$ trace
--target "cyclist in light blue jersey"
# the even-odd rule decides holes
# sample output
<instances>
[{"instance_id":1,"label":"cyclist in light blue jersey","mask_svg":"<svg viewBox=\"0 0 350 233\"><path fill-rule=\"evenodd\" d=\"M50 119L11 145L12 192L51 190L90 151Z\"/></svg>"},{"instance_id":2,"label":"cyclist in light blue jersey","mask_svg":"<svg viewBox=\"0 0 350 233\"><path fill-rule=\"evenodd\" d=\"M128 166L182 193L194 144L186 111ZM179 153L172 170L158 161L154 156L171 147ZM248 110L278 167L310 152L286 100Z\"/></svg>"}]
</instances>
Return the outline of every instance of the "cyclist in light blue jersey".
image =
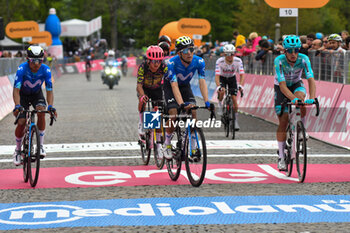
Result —
<instances>
[{"instance_id":1,"label":"cyclist in light blue jersey","mask_svg":"<svg viewBox=\"0 0 350 233\"><path fill-rule=\"evenodd\" d=\"M12 113L16 116L20 114L17 126L15 131L16 141L16 148L13 157L14 164L17 166L21 164L21 157L20 153L22 140L24 135L25 123L25 113L21 112L24 109L29 109L30 104L37 110L46 110L46 101L41 88L45 81L48 106L48 110L54 112L57 117L55 108L53 108L53 93L52 88L53 88L50 69L47 65L43 64L44 50L39 46L30 46L27 51L27 62L20 65L17 71L14 83L13 96L15 107ZM40 155L45 158L46 153L43 147L43 144L45 132L45 113L37 113L38 121L37 123L40 135Z\"/></svg>"},{"instance_id":2,"label":"cyclist in light blue jersey","mask_svg":"<svg viewBox=\"0 0 350 233\"><path fill-rule=\"evenodd\" d=\"M164 81L164 95L168 111L168 113L171 117L169 121L175 121L177 113L177 109L180 107L186 109L188 109L197 103L191 89L190 82L197 71L198 74L200 91L205 102L206 107L210 108L210 103L208 100L208 91L205 79L205 63L203 58L194 55L194 43L192 39L186 36L182 36L176 40L175 44L177 55L169 60L167 64L168 68L168 75ZM174 130L173 124L166 123L171 126L166 131L166 141L165 139L166 151L163 155L168 159L172 159L171 148L171 136ZM192 110L193 118L196 118L196 112Z\"/></svg>"},{"instance_id":3,"label":"cyclist in light blue jersey","mask_svg":"<svg viewBox=\"0 0 350 233\"><path fill-rule=\"evenodd\" d=\"M305 103L311 104L315 102L316 85L315 84L314 77L309 58L303 54L299 54L299 51L301 44L299 37L294 35L289 35L284 39L283 44L285 54L276 57L274 63L276 75L274 88L275 92L275 110L278 116L279 124L276 135L277 135L279 160L278 167L280 171L285 171L286 167L284 150L286 143L286 130L288 122L288 108L282 109L281 105L285 99L289 99L293 103L300 101L304 102L306 95L306 90L302 81L301 76L304 69L308 81L309 91L309 99L305 100ZM301 118L304 124L304 117L306 113L306 108L301 105ZM280 111L284 111L283 115L279 117Z\"/></svg>"}]
</instances>

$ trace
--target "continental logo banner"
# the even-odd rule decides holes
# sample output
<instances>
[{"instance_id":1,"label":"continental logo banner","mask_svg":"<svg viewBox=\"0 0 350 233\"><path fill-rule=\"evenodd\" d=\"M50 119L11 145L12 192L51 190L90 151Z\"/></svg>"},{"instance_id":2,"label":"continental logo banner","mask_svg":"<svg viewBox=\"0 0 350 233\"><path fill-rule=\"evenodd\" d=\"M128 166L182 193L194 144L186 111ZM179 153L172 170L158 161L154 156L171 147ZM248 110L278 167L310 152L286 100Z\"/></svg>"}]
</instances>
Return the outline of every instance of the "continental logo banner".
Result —
<instances>
[{"instance_id":1,"label":"continental logo banner","mask_svg":"<svg viewBox=\"0 0 350 233\"><path fill-rule=\"evenodd\" d=\"M19 38L26 37L30 37L39 32L39 25L34 21L22 21L20 22L11 22L8 24L7 25L5 30L8 37L13 38Z\"/></svg>"},{"instance_id":2,"label":"continental logo banner","mask_svg":"<svg viewBox=\"0 0 350 233\"><path fill-rule=\"evenodd\" d=\"M211 25L209 21L205 19L193 18L183 18L178 21L178 28L179 32L186 34L191 34L206 35L209 33L211 29Z\"/></svg>"},{"instance_id":3,"label":"continental logo banner","mask_svg":"<svg viewBox=\"0 0 350 233\"><path fill-rule=\"evenodd\" d=\"M31 44L37 44L44 43L47 45L45 46L50 46L52 43L52 37L50 32L46 31L40 31L42 32L37 32L33 35L32 36L32 41L28 42Z\"/></svg>"},{"instance_id":4,"label":"continental logo banner","mask_svg":"<svg viewBox=\"0 0 350 233\"><path fill-rule=\"evenodd\" d=\"M319 8L324 6L330 1L328 0L292 0L294 1L286 0L265 0L266 3L270 6L274 8Z\"/></svg>"}]
</instances>

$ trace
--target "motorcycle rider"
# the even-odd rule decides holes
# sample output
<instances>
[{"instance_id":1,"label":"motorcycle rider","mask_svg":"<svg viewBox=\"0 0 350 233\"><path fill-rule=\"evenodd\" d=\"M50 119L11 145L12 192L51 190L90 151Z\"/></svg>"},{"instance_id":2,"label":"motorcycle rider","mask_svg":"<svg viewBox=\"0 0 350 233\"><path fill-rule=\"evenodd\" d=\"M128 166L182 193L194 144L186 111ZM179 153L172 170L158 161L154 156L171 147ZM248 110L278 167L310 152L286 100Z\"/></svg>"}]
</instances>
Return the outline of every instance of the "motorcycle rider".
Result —
<instances>
[{"instance_id":1,"label":"motorcycle rider","mask_svg":"<svg viewBox=\"0 0 350 233\"><path fill-rule=\"evenodd\" d=\"M107 57L105 61L105 65L103 66L108 67L112 67L117 66L117 62L115 58L115 52L113 50L109 50L107 54ZM103 82L104 83L105 83L105 79L107 75L105 72L105 70L102 70L101 74L101 78Z\"/></svg>"}]
</instances>

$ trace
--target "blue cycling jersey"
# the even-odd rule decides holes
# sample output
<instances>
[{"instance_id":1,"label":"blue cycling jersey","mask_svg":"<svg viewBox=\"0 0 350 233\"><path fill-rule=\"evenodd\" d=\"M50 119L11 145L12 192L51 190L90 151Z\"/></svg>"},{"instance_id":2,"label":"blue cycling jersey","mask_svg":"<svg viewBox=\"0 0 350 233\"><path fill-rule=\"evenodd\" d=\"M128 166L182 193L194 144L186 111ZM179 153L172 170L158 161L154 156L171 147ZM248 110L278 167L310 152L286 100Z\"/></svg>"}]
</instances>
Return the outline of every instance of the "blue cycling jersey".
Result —
<instances>
[{"instance_id":1,"label":"blue cycling jersey","mask_svg":"<svg viewBox=\"0 0 350 233\"><path fill-rule=\"evenodd\" d=\"M26 95L28 95L36 93L40 90L43 83L44 82L45 82L46 90L48 91L52 91L52 85L51 72L50 68L46 65L42 64L37 73L33 73L30 69L29 64L26 62L21 64L18 68L15 79L14 83L14 87L19 89Z\"/></svg>"},{"instance_id":2,"label":"blue cycling jersey","mask_svg":"<svg viewBox=\"0 0 350 233\"><path fill-rule=\"evenodd\" d=\"M192 61L187 68L183 65L179 56L180 55L177 55L169 60L167 64L168 68L168 75L167 79L171 82L178 82L179 85L184 85L189 84L194 75L196 70L197 70L199 79L204 79L205 77L205 63L204 59L198 56L194 55Z\"/></svg>"},{"instance_id":3,"label":"blue cycling jersey","mask_svg":"<svg viewBox=\"0 0 350 233\"><path fill-rule=\"evenodd\" d=\"M276 73L275 80L275 85L279 85L280 82L285 81L287 86L291 86L301 80L301 77L303 69L305 70L306 78L306 79L315 77L314 76L309 59L306 55L299 53L296 61L293 67L287 62L287 58L284 54L279 56L274 60L274 64Z\"/></svg>"}]
</instances>

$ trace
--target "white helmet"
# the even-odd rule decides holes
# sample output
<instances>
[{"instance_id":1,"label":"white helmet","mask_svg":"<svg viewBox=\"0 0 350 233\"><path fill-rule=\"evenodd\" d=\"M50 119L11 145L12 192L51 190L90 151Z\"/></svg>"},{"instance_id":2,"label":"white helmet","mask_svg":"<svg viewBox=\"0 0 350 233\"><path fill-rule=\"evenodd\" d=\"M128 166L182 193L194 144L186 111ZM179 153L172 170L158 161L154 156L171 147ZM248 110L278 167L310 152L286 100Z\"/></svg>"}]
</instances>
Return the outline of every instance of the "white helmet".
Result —
<instances>
[{"instance_id":1,"label":"white helmet","mask_svg":"<svg viewBox=\"0 0 350 233\"><path fill-rule=\"evenodd\" d=\"M226 44L223 48L223 52L226 53L234 53L236 50L234 45L232 44Z\"/></svg>"},{"instance_id":2,"label":"white helmet","mask_svg":"<svg viewBox=\"0 0 350 233\"><path fill-rule=\"evenodd\" d=\"M109 50L108 53L109 58L110 57L114 57L115 56L115 52L113 50Z\"/></svg>"},{"instance_id":3,"label":"white helmet","mask_svg":"<svg viewBox=\"0 0 350 233\"><path fill-rule=\"evenodd\" d=\"M334 40L332 41L342 42L342 39L340 35L338 34L331 34L328 38L329 41L331 41Z\"/></svg>"}]
</instances>

